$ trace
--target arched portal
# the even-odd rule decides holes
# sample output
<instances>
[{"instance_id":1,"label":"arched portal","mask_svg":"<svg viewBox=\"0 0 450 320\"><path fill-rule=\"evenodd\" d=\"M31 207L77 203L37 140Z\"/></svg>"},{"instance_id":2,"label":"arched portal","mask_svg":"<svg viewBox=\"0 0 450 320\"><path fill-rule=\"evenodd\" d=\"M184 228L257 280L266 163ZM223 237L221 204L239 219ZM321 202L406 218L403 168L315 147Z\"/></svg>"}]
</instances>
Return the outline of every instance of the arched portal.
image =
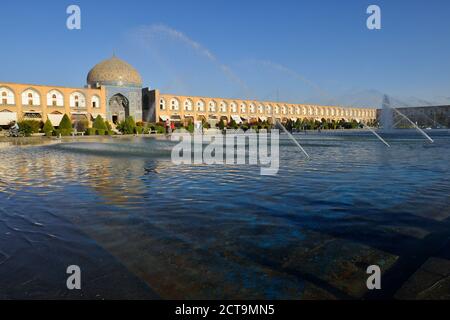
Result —
<instances>
[{"instance_id":1,"label":"arched portal","mask_svg":"<svg viewBox=\"0 0 450 320\"><path fill-rule=\"evenodd\" d=\"M119 122L123 121L130 115L129 110L129 102L127 98L121 94L115 94L117 95L112 96L109 102L109 105L112 119L111 119L114 124L118 124Z\"/></svg>"}]
</instances>

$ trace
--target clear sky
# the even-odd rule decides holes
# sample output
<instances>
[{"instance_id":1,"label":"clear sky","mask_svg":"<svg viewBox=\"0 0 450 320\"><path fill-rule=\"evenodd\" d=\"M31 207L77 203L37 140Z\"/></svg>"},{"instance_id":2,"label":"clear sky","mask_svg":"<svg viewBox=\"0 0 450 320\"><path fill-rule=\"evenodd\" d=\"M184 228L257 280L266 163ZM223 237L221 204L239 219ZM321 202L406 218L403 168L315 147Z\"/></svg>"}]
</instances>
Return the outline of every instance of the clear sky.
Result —
<instances>
[{"instance_id":1,"label":"clear sky","mask_svg":"<svg viewBox=\"0 0 450 320\"><path fill-rule=\"evenodd\" d=\"M398 97L414 97L431 100L450 99L450 0L408 1L321 0L313 1L224 0L156 1L131 0L123 1L20 1L2 0L0 8L0 81L71 86L83 86L88 72L95 64L115 53L138 69L143 77L145 86L181 94L245 97L316 102L322 102L328 98L337 100L354 95L354 99L366 92L385 92ZM382 15L382 29L374 31L366 28L366 9L371 4L380 5ZM71 3L81 7L82 30L67 30L66 25L66 9Z\"/></svg>"}]
</instances>

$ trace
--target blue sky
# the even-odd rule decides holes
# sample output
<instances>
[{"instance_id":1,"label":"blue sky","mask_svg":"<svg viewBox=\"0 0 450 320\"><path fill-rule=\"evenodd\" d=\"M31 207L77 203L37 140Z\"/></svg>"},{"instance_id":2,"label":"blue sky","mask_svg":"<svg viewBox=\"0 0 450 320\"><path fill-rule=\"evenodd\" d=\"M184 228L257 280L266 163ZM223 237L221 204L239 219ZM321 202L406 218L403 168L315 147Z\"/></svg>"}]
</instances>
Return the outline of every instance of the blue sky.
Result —
<instances>
[{"instance_id":1,"label":"blue sky","mask_svg":"<svg viewBox=\"0 0 450 320\"><path fill-rule=\"evenodd\" d=\"M336 0L302 1L227 0L155 1L132 0L122 1L7 1L2 1L0 25L1 43L0 57L1 61L0 81L76 86L84 86L87 72L98 62L111 56L113 52L136 67L141 73L146 86L180 94L207 95L293 101L350 103L352 99L362 104L375 103L367 96L387 93L406 100L412 97L429 101L450 101L450 10L450 1L443 0L419 1L340 1ZM382 30L371 31L366 28L366 8L371 4L380 5L382 12ZM66 7L74 3L81 7L82 29L77 32L66 29Z\"/></svg>"}]
</instances>

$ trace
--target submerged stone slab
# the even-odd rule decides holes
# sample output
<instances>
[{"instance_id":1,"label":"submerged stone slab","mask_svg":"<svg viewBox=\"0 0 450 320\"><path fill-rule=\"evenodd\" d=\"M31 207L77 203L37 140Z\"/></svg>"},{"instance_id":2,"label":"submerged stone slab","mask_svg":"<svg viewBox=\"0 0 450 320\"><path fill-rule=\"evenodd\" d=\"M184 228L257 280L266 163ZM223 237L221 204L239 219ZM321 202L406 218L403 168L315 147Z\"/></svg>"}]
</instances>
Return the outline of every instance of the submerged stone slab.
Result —
<instances>
[{"instance_id":1,"label":"submerged stone slab","mask_svg":"<svg viewBox=\"0 0 450 320\"><path fill-rule=\"evenodd\" d=\"M401 226L385 226L381 228L383 229L390 232L394 232L401 235L412 237L418 239L423 239L428 235L431 233L427 230L422 228L417 227Z\"/></svg>"},{"instance_id":2,"label":"submerged stone slab","mask_svg":"<svg viewBox=\"0 0 450 320\"><path fill-rule=\"evenodd\" d=\"M426 300L435 300L442 299L446 300L450 299L450 260L433 257L429 259L422 265L420 269L415 272L395 295L395 298L400 299L406 299L411 300L415 299Z\"/></svg>"},{"instance_id":3,"label":"submerged stone slab","mask_svg":"<svg viewBox=\"0 0 450 320\"><path fill-rule=\"evenodd\" d=\"M301 273L313 276L353 298L362 298L367 291L366 281L369 275L366 272L368 266L373 265L378 265L381 269L383 273L390 269L399 257L361 244L316 233L308 234L308 241L304 243L292 252L290 256L283 265L284 268L297 270Z\"/></svg>"}]
</instances>

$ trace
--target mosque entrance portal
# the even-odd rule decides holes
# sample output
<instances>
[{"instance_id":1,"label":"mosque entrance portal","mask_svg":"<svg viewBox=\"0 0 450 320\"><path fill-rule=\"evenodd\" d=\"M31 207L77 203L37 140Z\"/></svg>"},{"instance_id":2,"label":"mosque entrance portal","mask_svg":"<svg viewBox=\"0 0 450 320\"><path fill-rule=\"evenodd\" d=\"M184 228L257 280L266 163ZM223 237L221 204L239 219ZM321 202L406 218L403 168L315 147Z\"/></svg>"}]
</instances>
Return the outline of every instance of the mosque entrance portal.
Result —
<instances>
[{"instance_id":1,"label":"mosque entrance portal","mask_svg":"<svg viewBox=\"0 0 450 320\"><path fill-rule=\"evenodd\" d=\"M126 119L129 115L129 102L127 98L121 94L117 94L112 97L111 98L109 102L110 111L112 116L112 121L115 125Z\"/></svg>"}]
</instances>

